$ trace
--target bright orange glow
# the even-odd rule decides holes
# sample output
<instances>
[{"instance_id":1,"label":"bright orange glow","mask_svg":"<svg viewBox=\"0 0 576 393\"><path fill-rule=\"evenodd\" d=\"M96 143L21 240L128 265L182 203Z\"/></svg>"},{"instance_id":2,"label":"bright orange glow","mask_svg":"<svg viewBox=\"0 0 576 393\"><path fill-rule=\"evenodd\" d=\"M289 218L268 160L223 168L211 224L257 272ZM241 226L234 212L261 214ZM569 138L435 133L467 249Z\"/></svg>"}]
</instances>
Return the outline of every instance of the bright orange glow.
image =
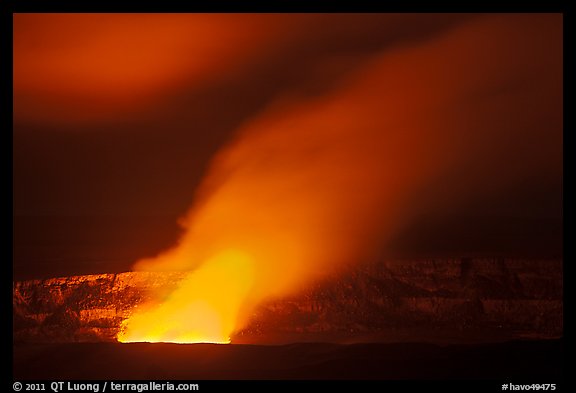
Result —
<instances>
[{"instance_id":1,"label":"bright orange glow","mask_svg":"<svg viewBox=\"0 0 576 393\"><path fill-rule=\"evenodd\" d=\"M516 172L490 169L484 163L509 163L507 152L519 147L517 138L511 138L496 152L493 142L516 129L524 131L531 122L526 105L506 106L502 104L508 95L509 85L502 86L502 81L514 80L522 69L528 81L534 75L522 65L535 63L531 50L512 53L511 48L519 47L515 37L524 37L517 26L499 17L470 24L432 41L385 53L372 59L329 92L304 98L281 97L255 118L247 120L227 146L214 157L189 212L182 221L184 232L176 245L158 256L137 262L135 269L150 271L191 271L190 275L171 296L160 304L135 313L124 325L118 341L228 342L232 334L246 325L256 305L269 299L295 293L319 278L338 273L349 264L380 258L387 240L416 213L440 206L449 209L458 199L471 198L482 188L494 189L497 180L503 184ZM559 97L561 83L551 83L548 90L530 90L522 102L542 102L535 96ZM489 69L485 59L491 59L495 53L509 66ZM469 176L467 170L498 174L498 180L491 176ZM486 32L500 31L501 40L487 39ZM549 133L534 117L535 133ZM473 178L475 184L462 186L467 178ZM538 56L539 61L547 61L552 56ZM452 175L459 181L444 183ZM550 118L557 111L550 108ZM529 25L522 20L520 27Z\"/></svg>"},{"instance_id":2,"label":"bright orange glow","mask_svg":"<svg viewBox=\"0 0 576 393\"><path fill-rule=\"evenodd\" d=\"M225 343L230 343L230 336L236 325L239 311L245 297L253 282L253 269L250 257L238 251L230 250L219 254L188 275L174 292L159 305L137 314L124 321L117 339L121 342Z\"/></svg>"}]
</instances>

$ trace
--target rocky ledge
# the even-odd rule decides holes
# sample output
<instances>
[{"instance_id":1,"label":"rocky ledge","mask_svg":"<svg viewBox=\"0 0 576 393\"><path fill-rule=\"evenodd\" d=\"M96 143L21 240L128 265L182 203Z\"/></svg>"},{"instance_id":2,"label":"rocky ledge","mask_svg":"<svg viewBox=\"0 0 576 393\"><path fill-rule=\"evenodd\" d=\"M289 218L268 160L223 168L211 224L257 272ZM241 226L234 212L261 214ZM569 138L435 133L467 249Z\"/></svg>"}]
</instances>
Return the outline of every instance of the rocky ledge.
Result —
<instances>
[{"instance_id":1,"label":"rocky ledge","mask_svg":"<svg viewBox=\"0 0 576 393\"><path fill-rule=\"evenodd\" d=\"M396 332L397 338L415 329L465 335L471 332L485 339L496 332L506 332L510 337L555 338L563 335L562 261L497 258L454 258L443 259L387 261L364 266L337 279L318 283L307 291L296 296L263 304L255 313L250 324L232 339L238 342L258 342L267 337L290 337L291 341L307 340L311 337L377 337L380 332ZM13 342L65 342L114 341L121 323L138 306L160 290L168 293L186 274L181 272L126 272L126 273L77 276L13 282Z\"/></svg>"}]
</instances>

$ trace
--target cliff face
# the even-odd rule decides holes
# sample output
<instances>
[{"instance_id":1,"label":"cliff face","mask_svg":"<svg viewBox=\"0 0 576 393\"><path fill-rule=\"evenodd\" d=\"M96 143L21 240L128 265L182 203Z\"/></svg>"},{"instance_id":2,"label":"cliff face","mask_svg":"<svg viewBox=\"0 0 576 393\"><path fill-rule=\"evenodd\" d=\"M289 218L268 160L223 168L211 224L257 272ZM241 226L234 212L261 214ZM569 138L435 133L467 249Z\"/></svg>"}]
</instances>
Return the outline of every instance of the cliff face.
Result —
<instances>
[{"instance_id":1,"label":"cliff face","mask_svg":"<svg viewBox=\"0 0 576 393\"><path fill-rule=\"evenodd\" d=\"M77 276L15 282L13 288L14 341L31 342L110 341L114 341L122 320L129 316L134 307L150 298L152 291L160 288L171 289L186 274L178 272L171 273L127 272L126 273Z\"/></svg>"},{"instance_id":2,"label":"cliff face","mask_svg":"<svg viewBox=\"0 0 576 393\"><path fill-rule=\"evenodd\" d=\"M478 332L508 331L518 337L525 336L544 338L561 336L563 308L562 297L562 260L464 259L460 258L410 261L390 261L366 266L336 280L321 282L298 296L269 302L261 306L254 315L249 326L237 334L237 341L255 341L270 335L289 336L296 340L315 333L318 337L368 335L391 330L398 332L420 329L441 331ZM186 273L126 272L128 273L79 276L14 282L13 289L14 342L114 341L120 325L140 303L150 298L152 290L169 292Z\"/></svg>"}]
</instances>

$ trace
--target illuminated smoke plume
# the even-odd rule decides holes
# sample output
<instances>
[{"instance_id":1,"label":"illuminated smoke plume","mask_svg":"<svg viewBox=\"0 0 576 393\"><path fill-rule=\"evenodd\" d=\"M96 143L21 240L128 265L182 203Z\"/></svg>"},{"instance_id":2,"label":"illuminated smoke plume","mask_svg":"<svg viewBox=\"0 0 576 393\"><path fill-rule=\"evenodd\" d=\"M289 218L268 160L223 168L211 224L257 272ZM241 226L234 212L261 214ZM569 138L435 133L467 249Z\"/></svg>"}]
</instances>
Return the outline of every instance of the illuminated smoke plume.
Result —
<instances>
[{"instance_id":1,"label":"illuminated smoke plume","mask_svg":"<svg viewBox=\"0 0 576 393\"><path fill-rule=\"evenodd\" d=\"M558 16L497 15L478 18L447 30L428 40L390 48L370 57L323 94L310 97L288 96L279 98L258 116L242 126L231 141L214 158L190 210L182 222L184 233L174 247L156 257L137 262L136 270L185 270L191 273L160 305L148 305L125 322L119 341L228 342L231 335L246 324L255 307L264 300L296 292L318 278L355 263L373 258L385 246L387 239L419 209L448 208L462 200L510 186L521 172L542 175L561 164L561 21Z\"/></svg>"}]
</instances>

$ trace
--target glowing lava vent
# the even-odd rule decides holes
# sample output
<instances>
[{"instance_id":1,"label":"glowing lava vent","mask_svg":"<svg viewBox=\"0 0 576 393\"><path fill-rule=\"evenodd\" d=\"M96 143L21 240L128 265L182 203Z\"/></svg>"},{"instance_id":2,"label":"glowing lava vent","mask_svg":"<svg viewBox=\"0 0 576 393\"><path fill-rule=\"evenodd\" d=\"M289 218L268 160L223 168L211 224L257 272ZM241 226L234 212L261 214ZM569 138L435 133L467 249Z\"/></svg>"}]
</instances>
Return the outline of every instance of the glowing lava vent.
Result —
<instances>
[{"instance_id":1,"label":"glowing lava vent","mask_svg":"<svg viewBox=\"0 0 576 393\"><path fill-rule=\"evenodd\" d=\"M163 342L186 343L229 343L231 334L235 329L240 310L253 282L253 265L250 257L242 252L231 250L216 255L187 276L179 284L178 288L170 294L168 298L160 304L139 310L123 322L117 338L119 342Z\"/></svg>"}]
</instances>

